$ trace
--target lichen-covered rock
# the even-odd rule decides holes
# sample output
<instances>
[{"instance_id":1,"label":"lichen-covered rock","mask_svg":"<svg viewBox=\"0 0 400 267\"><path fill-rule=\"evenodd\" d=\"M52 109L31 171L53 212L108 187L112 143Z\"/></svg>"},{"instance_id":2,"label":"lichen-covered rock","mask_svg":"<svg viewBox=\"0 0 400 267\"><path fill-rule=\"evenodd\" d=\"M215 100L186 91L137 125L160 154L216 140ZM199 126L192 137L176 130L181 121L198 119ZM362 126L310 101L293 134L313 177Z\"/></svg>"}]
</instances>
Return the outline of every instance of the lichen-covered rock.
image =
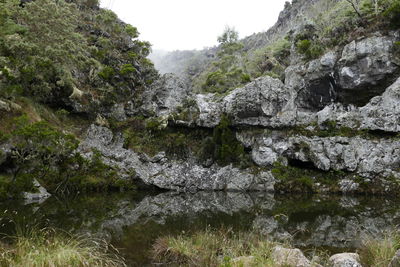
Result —
<instances>
[{"instance_id":1,"label":"lichen-covered rock","mask_svg":"<svg viewBox=\"0 0 400 267\"><path fill-rule=\"evenodd\" d=\"M288 103L290 96L290 92L286 89L281 81L267 76L258 79L251 83L250 83L243 87L235 90L224 98L225 107L225 111L232 119L235 124L257 125L263 124L263 120L267 120L277 116L277 114L283 111L283 109Z\"/></svg>"},{"instance_id":2,"label":"lichen-covered rock","mask_svg":"<svg viewBox=\"0 0 400 267\"><path fill-rule=\"evenodd\" d=\"M132 110L127 113L136 114L141 113L145 115L158 116L165 116L177 111L179 107L183 107L185 100L190 96L190 89L183 80L176 76L172 74L165 74L159 79L149 88L141 94L140 98L140 102L136 111Z\"/></svg>"},{"instance_id":3,"label":"lichen-covered rock","mask_svg":"<svg viewBox=\"0 0 400 267\"><path fill-rule=\"evenodd\" d=\"M329 259L330 265L328 266L333 267L362 267L362 265L360 263L360 258L358 254L354 253L339 253L341 254L336 254L330 257Z\"/></svg>"},{"instance_id":4,"label":"lichen-covered rock","mask_svg":"<svg viewBox=\"0 0 400 267\"><path fill-rule=\"evenodd\" d=\"M400 79L397 79L392 85L388 87L382 95L374 97L363 107L347 106L346 107L340 104L333 104L326 107L318 113L318 124L321 125L328 121L332 121L337 122L338 125L360 130L377 130L387 132L400 132Z\"/></svg>"},{"instance_id":5,"label":"lichen-covered rock","mask_svg":"<svg viewBox=\"0 0 400 267\"><path fill-rule=\"evenodd\" d=\"M359 40L355 40L344 47L341 57L338 63L338 84L342 90L340 98L342 102L346 103L363 104L367 103L372 96L376 96L383 92L384 88L388 86L393 79L392 75L396 73L399 69L398 61L396 63L396 57L393 53L393 49L396 37L392 35L386 36L381 36L378 32L375 36Z\"/></svg>"},{"instance_id":6,"label":"lichen-covered rock","mask_svg":"<svg viewBox=\"0 0 400 267\"><path fill-rule=\"evenodd\" d=\"M311 265L310 261L309 261L299 249L289 249L278 246L273 249L272 256L273 261L279 266L283 266L304 267L310 267Z\"/></svg>"},{"instance_id":7,"label":"lichen-covered rock","mask_svg":"<svg viewBox=\"0 0 400 267\"><path fill-rule=\"evenodd\" d=\"M308 63L303 62L298 64L289 66L285 72L285 85L288 87L293 89L296 93L295 103L297 108L308 110L317 111L336 100L337 92L336 83L334 77L335 70L334 68L337 61L337 57L336 53L331 51L324 55L319 59L314 60Z\"/></svg>"},{"instance_id":8,"label":"lichen-covered rock","mask_svg":"<svg viewBox=\"0 0 400 267\"><path fill-rule=\"evenodd\" d=\"M218 125L221 119L223 113L222 102L213 94L208 94L204 95L200 94L196 96L196 102L199 112L199 116L196 122L198 126L211 128Z\"/></svg>"}]
</instances>

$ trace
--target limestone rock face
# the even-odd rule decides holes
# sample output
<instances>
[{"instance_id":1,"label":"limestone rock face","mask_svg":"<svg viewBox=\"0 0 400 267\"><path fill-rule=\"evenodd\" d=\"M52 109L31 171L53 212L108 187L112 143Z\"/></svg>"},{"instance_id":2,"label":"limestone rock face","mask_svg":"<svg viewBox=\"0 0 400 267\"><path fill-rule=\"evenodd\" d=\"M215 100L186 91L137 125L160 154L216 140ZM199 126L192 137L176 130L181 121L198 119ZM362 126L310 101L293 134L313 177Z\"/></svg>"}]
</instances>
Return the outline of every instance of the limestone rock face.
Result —
<instances>
[{"instance_id":1,"label":"limestone rock face","mask_svg":"<svg viewBox=\"0 0 400 267\"><path fill-rule=\"evenodd\" d=\"M290 91L286 89L281 81L267 76L258 79L241 88L236 89L223 99L226 114L231 117L234 124L241 125L264 125L266 124L283 112L289 101L291 96Z\"/></svg>"},{"instance_id":2,"label":"limestone rock face","mask_svg":"<svg viewBox=\"0 0 400 267\"><path fill-rule=\"evenodd\" d=\"M336 53L331 51L324 55L319 59L314 60L306 64L302 62L295 65L292 65L287 68L285 74L286 78L285 83L286 86L296 91L296 97L295 102L297 107L301 109L317 111L336 100L337 94L336 82L334 77L335 71L334 67L335 67L337 61L337 57Z\"/></svg>"},{"instance_id":3,"label":"limestone rock face","mask_svg":"<svg viewBox=\"0 0 400 267\"><path fill-rule=\"evenodd\" d=\"M348 103L365 104L373 96L383 92L384 88L389 85L390 77L398 71L399 67L396 57L393 53L394 44L396 40L396 36L382 36L376 32L376 36L354 41L344 47L341 57L338 63L338 83L341 89L341 100Z\"/></svg>"},{"instance_id":4,"label":"limestone rock face","mask_svg":"<svg viewBox=\"0 0 400 267\"><path fill-rule=\"evenodd\" d=\"M115 135L107 128L95 125L91 125L86 135L86 139L82 142L79 148L79 152L90 159L92 153L92 149L97 149L102 155L105 162L112 166L117 166L120 172L121 177L125 179L133 178L140 179L143 183L165 189L180 191L189 191L193 192L201 190L212 191L274 191L275 180L270 172L266 171L255 173L250 169L241 170L230 165L225 167L214 165L209 168L204 167L192 160L183 161L175 160L171 160L166 157L165 153L161 153L152 158L145 155L140 155L132 151L123 148L123 139L122 135Z\"/></svg>"},{"instance_id":5,"label":"limestone rock face","mask_svg":"<svg viewBox=\"0 0 400 267\"><path fill-rule=\"evenodd\" d=\"M138 112L145 114L143 115L160 116L165 116L177 111L178 108L184 105L184 101L189 97L190 91L188 87L183 80L176 76L171 74L165 74L158 80L147 90L142 93L140 106Z\"/></svg>"},{"instance_id":6,"label":"limestone rock face","mask_svg":"<svg viewBox=\"0 0 400 267\"><path fill-rule=\"evenodd\" d=\"M361 267L363 266L359 263L360 259L359 255L355 253L342 253L340 254L336 254L330 257L329 261L331 265L329 266L334 267Z\"/></svg>"},{"instance_id":7,"label":"limestone rock face","mask_svg":"<svg viewBox=\"0 0 400 267\"><path fill-rule=\"evenodd\" d=\"M317 113L318 119L318 124L322 124L328 121L335 121L339 125L359 130L377 130L387 132L400 132L400 79L397 79L394 83L387 88L384 93L371 99L366 105L361 107L349 106L345 107L340 104L333 104L326 107L324 109Z\"/></svg>"}]
</instances>

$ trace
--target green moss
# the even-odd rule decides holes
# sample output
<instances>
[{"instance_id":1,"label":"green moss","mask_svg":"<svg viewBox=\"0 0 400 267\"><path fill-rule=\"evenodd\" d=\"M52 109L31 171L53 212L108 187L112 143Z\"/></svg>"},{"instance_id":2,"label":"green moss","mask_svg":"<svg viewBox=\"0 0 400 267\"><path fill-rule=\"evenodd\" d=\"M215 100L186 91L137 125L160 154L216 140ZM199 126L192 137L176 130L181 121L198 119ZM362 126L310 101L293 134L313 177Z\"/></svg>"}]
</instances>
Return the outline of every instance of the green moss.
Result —
<instances>
[{"instance_id":1,"label":"green moss","mask_svg":"<svg viewBox=\"0 0 400 267\"><path fill-rule=\"evenodd\" d=\"M278 179L278 182L276 186L276 190L283 192L300 192L317 193L319 189L323 187L327 188L331 192L339 192L338 181L350 174L340 171L332 171L326 172L315 169L307 168L300 168L292 166L285 166L278 162L274 164L273 169L272 167L271 172L276 179ZM317 182L320 186L315 186Z\"/></svg>"}]
</instances>

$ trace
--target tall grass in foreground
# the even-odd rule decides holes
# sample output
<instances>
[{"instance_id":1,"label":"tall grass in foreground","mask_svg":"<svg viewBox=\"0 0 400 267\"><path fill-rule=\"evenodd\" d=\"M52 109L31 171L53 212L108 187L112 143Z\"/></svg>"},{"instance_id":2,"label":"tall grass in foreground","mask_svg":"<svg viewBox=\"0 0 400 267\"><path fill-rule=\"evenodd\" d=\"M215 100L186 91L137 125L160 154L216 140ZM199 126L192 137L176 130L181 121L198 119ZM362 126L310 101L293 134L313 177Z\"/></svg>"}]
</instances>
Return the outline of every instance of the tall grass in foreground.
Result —
<instances>
[{"instance_id":1,"label":"tall grass in foreground","mask_svg":"<svg viewBox=\"0 0 400 267\"><path fill-rule=\"evenodd\" d=\"M16 237L11 237L11 244L0 243L0 266L27 267L53 267L76 266L102 266L107 267L126 266L123 259L120 257L115 249L102 240L90 238L82 236L72 236L65 233L61 233L51 229L40 229L42 230L33 229L25 231L17 231Z\"/></svg>"},{"instance_id":2,"label":"tall grass in foreground","mask_svg":"<svg viewBox=\"0 0 400 267\"><path fill-rule=\"evenodd\" d=\"M400 249L400 232L398 231L387 232L382 238L377 239L369 237L365 238L361 247L358 252L360 254L361 262L364 267L387 267L390 262L398 249Z\"/></svg>"},{"instance_id":3,"label":"tall grass in foreground","mask_svg":"<svg viewBox=\"0 0 400 267\"><path fill-rule=\"evenodd\" d=\"M221 266L225 267L232 266L276 266L271 258L272 250L278 244L268 240L264 236L254 233L235 233L230 230L225 229L216 231L207 230L195 233L192 235L179 235L175 237L163 237L158 239L153 246L153 260L168 264L173 264L181 266ZM246 263L239 261L234 261L239 257L247 257L252 256L250 262Z\"/></svg>"}]
</instances>

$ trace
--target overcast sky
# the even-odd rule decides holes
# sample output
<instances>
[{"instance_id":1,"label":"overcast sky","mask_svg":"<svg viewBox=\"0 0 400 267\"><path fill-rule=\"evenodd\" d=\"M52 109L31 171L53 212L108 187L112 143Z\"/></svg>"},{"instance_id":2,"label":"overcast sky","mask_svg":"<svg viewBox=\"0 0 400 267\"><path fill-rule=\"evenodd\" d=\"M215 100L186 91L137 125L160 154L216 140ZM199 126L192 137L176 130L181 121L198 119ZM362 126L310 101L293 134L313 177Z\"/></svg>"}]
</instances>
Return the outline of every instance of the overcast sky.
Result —
<instances>
[{"instance_id":1,"label":"overcast sky","mask_svg":"<svg viewBox=\"0 0 400 267\"><path fill-rule=\"evenodd\" d=\"M217 36L221 34L226 25L234 26L239 33L241 38L261 31L265 31L275 23L278 17L279 13L284 7L285 0L173 0L101 0L101 7L109 8L117 13L120 18L138 28L140 34L140 39L150 41L155 49L169 50L200 49L218 44L217 43Z\"/></svg>"}]
</instances>

